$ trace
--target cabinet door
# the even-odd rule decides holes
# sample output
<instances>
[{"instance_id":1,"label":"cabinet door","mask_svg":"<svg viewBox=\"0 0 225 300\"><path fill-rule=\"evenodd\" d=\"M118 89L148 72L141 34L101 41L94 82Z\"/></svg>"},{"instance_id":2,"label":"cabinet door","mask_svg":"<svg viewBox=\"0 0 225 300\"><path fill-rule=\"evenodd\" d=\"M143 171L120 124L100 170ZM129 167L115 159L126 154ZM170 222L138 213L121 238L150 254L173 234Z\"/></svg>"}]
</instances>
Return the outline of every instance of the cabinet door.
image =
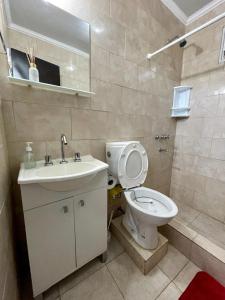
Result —
<instances>
[{"instance_id":1,"label":"cabinet door","mask_svg":"<svg viewBox=\"0 0 225 300\"><path fill-rule=\"evenodd\" d=\"M73 205L74 198L70 198L24 212L28 249L34 296L39 294L75 270L76 266L75 259L75 247L74 224L74 216Z\"/></svg>"},{"instance_id":2,"label":"cabinet door","mask_svg":"<svg viewBox=\"0 0 225 300\"><path fill-rule=\"evenodd\" d=\"M96 257L102 253L107 250L107 193L106 189L101 189L77 196L75 198L74 211L75 209L75 225L76 247L76 252L77 266L80 267L92 259Z\"/></svg>"}]
</instances>

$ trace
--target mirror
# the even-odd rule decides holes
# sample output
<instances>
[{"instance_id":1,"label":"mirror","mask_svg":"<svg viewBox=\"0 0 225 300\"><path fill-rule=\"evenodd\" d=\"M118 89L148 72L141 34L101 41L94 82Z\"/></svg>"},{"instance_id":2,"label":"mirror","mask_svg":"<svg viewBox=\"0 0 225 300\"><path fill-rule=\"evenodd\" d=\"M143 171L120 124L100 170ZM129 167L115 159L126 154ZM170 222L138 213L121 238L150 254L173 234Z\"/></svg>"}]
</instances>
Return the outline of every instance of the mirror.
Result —
<instances>
[{"instance_id":1,"label":"mirror","mask_svg":"<svg viewBox=\"0 0 225 300\"><path fill-rule=\"evenodd\" d=\"M4 0L5 9L7 24L7 35L9 71L11 77L29 80L68 88L90 92L90 25L86 22L65 11L54 5L47 0Z\"/></svg>"}]
</instances>

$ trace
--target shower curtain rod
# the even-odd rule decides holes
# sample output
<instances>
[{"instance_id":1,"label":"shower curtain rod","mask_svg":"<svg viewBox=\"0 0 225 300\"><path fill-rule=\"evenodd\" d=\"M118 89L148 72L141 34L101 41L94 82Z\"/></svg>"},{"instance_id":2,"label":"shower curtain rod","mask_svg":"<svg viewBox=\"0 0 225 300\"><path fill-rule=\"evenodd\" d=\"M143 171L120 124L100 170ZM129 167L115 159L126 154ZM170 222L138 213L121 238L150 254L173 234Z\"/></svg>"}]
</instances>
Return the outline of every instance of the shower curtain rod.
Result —
<instances>
[{"instance_id":1,"label":"shower curtain rod","mask_svg":"<svg viewBox=\"0 0 225 300\"><path fill-rule=\"evenodd\" d=\"M194 34L211 25L225 17L225 12L221 14L207 22L193 30L187 33L180 37L168 44L156 51L152 53L148 53L147 55L147 59L149 59L149 60L154 56L160 53L174 45L182 41L186 38Z\"/></svg>"}]
</instances>

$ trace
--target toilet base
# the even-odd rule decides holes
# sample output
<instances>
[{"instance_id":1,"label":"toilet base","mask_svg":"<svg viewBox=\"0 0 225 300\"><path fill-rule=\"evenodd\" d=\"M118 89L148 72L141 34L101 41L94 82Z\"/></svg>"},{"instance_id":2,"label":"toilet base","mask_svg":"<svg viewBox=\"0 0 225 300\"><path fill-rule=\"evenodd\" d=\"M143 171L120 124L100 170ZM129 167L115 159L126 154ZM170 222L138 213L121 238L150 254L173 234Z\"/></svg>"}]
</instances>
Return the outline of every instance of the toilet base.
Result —
<instances>
[{"instance_id":1,"label":"toilet base","mask_svg":"<svg viewBox=\"0 0 225 300\"><path fill-rule=\"evenodd\" d=\"M159 239L159 234L157 228L157 226L151 225L148 223L140 222L133 214L129 206L127 206L125 215L123 216L122 223L123 225L133 238L139 245L145 249L147 249L152 250L157 248L158 247Z\"/></svg>"},{"instance_id":2,"label":"toilet base","mask_svg":"<svg viewBox=\"0 0 225 300\"><path fill-rule=\"evenodd\" d=\"M163 236L159 233L159 243L157 248L153 250L149 250L145 249L136 242L131 236L122 223L122 216L112 219L111 227L110 229L112 233L119 241L124 248L126 252L131 258L135 263L142 273L146 275L155 267L164 256L167 252L168 244L168 240Z\"/></svg>"}]
</instances>

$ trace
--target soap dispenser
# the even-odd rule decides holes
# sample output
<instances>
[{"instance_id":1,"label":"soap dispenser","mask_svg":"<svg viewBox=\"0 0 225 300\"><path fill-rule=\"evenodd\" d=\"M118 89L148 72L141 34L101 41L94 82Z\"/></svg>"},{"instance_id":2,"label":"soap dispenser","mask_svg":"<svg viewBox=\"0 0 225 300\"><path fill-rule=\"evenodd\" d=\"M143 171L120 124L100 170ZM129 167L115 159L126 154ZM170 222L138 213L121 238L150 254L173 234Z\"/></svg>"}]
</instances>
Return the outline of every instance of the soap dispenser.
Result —
<instances>
[{"instance_id":1,"label":"soap dispenser","mask_svg":"<svg viewBox=\"0 0 225 300\"><path fill-rule=\"evenodd\" d=\"M37 167L36 166L36 160L35 162L33 151L31 145L34 143L30 142L26 142L26 146L25 151L26 151L24 157L24 165L25 169L29 169Z\"/></svg>"}]
</instances>

